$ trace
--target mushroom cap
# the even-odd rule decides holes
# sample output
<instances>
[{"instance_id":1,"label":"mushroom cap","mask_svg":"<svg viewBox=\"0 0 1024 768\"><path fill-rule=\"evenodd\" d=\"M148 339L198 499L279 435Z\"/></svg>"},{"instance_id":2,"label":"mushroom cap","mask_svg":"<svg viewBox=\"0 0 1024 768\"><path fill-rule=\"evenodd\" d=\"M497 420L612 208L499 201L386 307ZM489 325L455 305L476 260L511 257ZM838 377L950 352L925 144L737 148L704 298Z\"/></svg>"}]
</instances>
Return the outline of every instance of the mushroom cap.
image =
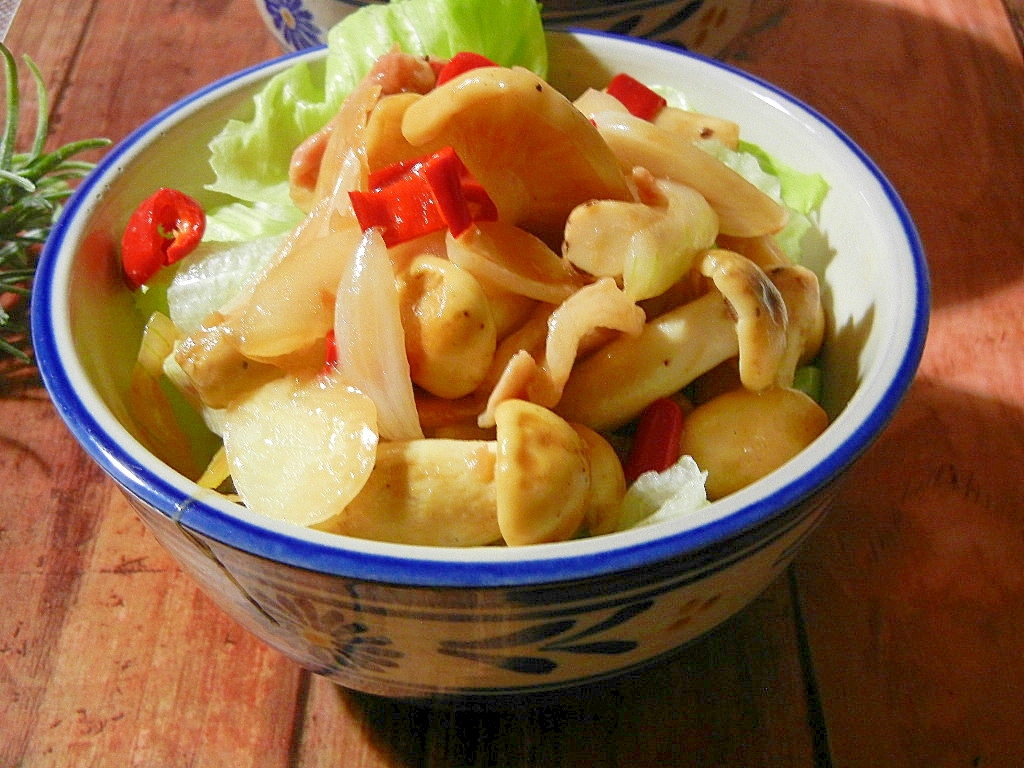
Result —
<instances>
[{"instance_id":1,"label":"mushroom cap","mask_svg":"<svg viewBox=\"0 0 1024 768\"><path fill-rule=\"evenodd\" d=\"M495 414L497 429L497 462L495 470L498 524L505 542L511 546L567 540L579 529L584 520L591 486L591 474L587 445L578 432L567 422L546 408L523 400L506 400L496 407Z\"/></svg>"}]
</instances>

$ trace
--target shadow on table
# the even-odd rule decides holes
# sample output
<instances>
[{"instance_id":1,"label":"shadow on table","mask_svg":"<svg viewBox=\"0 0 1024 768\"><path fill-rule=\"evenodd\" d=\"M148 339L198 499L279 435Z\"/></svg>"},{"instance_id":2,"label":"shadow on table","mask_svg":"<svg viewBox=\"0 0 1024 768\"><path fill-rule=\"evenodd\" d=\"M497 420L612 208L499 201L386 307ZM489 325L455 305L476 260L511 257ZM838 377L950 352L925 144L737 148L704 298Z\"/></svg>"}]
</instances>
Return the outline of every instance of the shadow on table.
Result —
<instances>
[{"instance_id":1,"label":"shadow on table","mask_svg":"<svg viewBox=\"0 0 1024 768\"><path fill-rule=\"evenodd\" d=\"M487 703L440 701L424 704L383 699L332 688L335 703L362 722L384 765L393 766L606 766L707 766L814 765L815 735L809 720L788 578L782 577L742 613L665 661L613 681L556 694Z\"/></svg>"},{"instance_id":2,"label":"shadow on table","mask_svg":"<svg viewBox=\"0 0 1024 768\"><path fill-rule=\"evenodd\" d=\"M1024 458L1024 409L1022 405L980 396L920 378L885 435L850 474L827 521L796 560L795 572L831 747L845 764L884 767L914 765L1024 765L1024 744L1020 739L1020 714L1024 709L1024 575L1024 494L1020 491Z\"/></svg>"},{"instance_id":3,"label":"shadow on table","mask_svg":"<svg viewBox=\"0 0 1024 768\"><path fill-rule=\"evenodd\" d=\"M866 151L897 188L920 232L931 268L935 308L976 299L1020 280L1024 271L1024 181L1018 176L1024 164L1024 143L1020 139L1020 127L1024 122L1024 71L1020 45L1008 33L1005 48L996 48L990 41L886 3L845 0L759 0L753 4L752 28L724 53L727 62L779 86L824 114ZM950 2L931 4L935 12L959 19L967 27L986 12Z\"/></svg>"}]
</instances>

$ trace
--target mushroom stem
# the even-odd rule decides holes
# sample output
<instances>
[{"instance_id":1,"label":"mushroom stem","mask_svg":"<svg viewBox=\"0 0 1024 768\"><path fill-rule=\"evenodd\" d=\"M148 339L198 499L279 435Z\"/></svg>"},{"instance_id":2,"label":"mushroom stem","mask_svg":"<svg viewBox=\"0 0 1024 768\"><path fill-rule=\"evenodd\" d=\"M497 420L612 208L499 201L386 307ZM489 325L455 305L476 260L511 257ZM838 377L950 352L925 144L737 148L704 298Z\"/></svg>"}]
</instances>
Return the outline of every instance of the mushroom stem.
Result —
<instances>
[{"instance_id":1,"label":"mushroom stem","mask_svg":"<svg viewBox=\"0 0 1024 768\"><path fill-rule=\"evenodd\" d=\"M739 343L733 317L728 304L716 288L701 297L671 310L648 322L638 336L618 338L577 363L567 382L556 411L569 421L578 422L598 430L616 428L636 417L650 402L674 393L702 374L739 353Z\"/></svg>"},{"instance_id":2,"label":"mushroom stem","mask_svg":"<svg viewBox=\"0 0 1024 768\"><path fill-rule=\"evenodd\" d=\"M786 304L778 289L758 266L744 256L728 250L716 249L707 252L700 265L701 273L711 279L729 303L735 316L739 348L739 367L740 379L746 388L757 392L774 384L781 362L786 354L788 313Z\"/></svg>"}]
</instances>

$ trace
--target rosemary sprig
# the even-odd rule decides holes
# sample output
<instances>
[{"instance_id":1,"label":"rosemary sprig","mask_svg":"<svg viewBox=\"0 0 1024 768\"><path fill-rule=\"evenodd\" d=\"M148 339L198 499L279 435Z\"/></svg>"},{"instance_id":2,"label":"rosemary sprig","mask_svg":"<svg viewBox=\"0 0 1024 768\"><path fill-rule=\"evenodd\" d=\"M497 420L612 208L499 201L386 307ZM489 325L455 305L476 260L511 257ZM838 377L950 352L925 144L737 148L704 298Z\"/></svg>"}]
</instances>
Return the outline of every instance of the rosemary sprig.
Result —
<instances>
[{"instance_id":1,"label":"rosemary sprig","mask_svg":"<svg viewBox=\"0 0 1024 768\"><path fill-rule=\"evenodd\" d=\"M71 142L51 152L43 151L49 128L47 90L39 69L28 56L24 57L36 84L37 114L34 139L28 152L17 152L15 146L19 125L20 98L17 63L9 49L0 42L0 53L4 60L6 91L6 116L0 143L0 358L12 356L29 363L30 340L28 307L36 265L42 247L65 202L73 190L72 183L86 175L93 167L93 163L72 159L82 152L109 145L108 139L90 139Z\"/></svg>"}]
</instances>

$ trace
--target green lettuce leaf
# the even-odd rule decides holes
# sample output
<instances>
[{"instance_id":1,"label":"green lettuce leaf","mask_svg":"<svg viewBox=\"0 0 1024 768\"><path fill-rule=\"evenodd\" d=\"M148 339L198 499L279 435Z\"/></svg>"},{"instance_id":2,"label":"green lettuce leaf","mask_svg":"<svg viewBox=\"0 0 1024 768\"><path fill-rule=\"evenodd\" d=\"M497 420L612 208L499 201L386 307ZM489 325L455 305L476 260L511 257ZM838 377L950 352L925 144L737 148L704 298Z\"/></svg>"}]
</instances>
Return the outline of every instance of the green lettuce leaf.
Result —
<instances>
[{"instance_id":1,"label":"green lettuce leaf","mask_svg":"<svg viewBox=\"0 0 1024 768\"><path fill-rule=\"evenodd\" d=\"M786 227L775 236L779 245L790 258L799 263L802 259L805 243L821 239L813 218L829 191L829 184L820 174L802 172L781 162L757 145L741 140L737 149L733 150L714 140L698 142L698 146L717 158L767 195L788 208L790 213Z\"/></svg>"},{"instance_id":2,"label":"green lettuce leaf","mask_svg":"<svg viewBox=\"0 0 1024 768\"><path fill-rule=\"evenodd\" d=\"M273 77L254 98L254 112L250 120L231 120L210 143L211 163L216 179L208 188L247 203L264 203L273 206L291 206L288 191L288 166L294 147L325 124L378 57L396 45L409 54L447 58L462 50L473 50L504 66L522 65L545 77L547 69L547 50L538 2L529 0L392 0L390 4L366 6L345 18L328 32L328 52L324 67L299 62ZM213 232L230 240L233 221L221 221L220 212L212 210ZM254 234L247 229L245 238Z\"/></svg>"},{"instance_id":3,"label":"green lettuce leaf","mask_svg":"<svg viewBox=\"0 0 1024 768\"><path fill-rule=\"evenodd\" d=\"M810 215L820 207L829 190L829 184L820 174L801 172L779 161L757 145L741 141L738 149L756 158L761 169L766 173L779 179L781 200L790 208L805 215Z\"/></svg>"}]
</instances>

